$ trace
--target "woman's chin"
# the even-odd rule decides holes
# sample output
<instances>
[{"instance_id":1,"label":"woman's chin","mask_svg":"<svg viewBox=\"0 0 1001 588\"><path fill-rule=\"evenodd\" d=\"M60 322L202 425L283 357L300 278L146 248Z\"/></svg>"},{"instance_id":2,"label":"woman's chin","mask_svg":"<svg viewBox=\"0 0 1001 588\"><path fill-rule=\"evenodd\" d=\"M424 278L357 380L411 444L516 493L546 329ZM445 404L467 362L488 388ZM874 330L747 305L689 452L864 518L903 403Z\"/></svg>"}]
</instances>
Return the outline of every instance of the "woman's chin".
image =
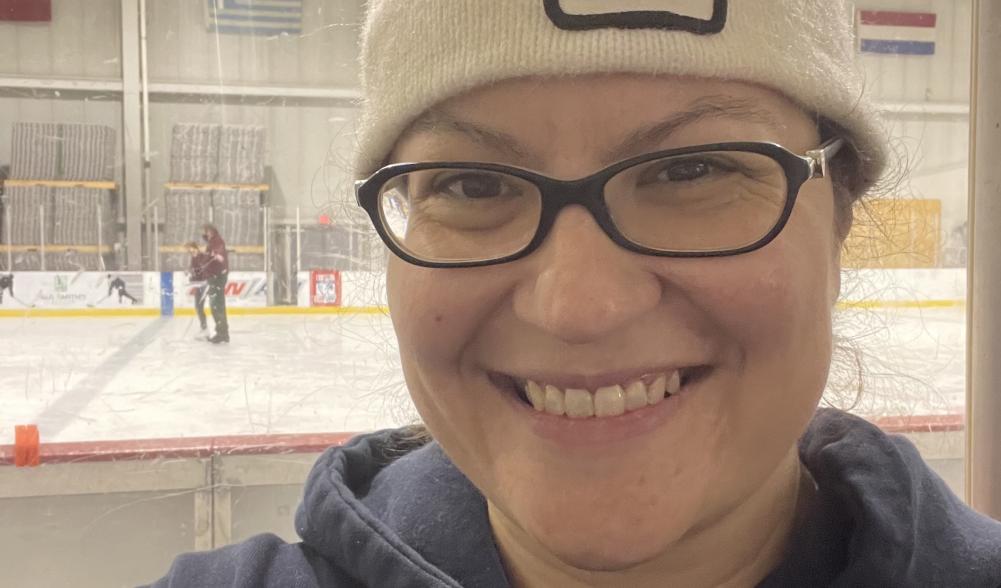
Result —
<instances>
[{"instance_id":1,"label":"woman's chin","mask_svg":"<svg viewBox=\"0 0 1001 588\"><path fill-rule=\"evenodd\" d=\"M688 532L693 522L686 517L676 517L673 513L651 512L644 509L620 508L616 510L594 506L596 501L582 501L577 504L567 503L555 508L550 505L527 506L527 512L518 513L518 520L529 522L523 529L534 540L524 543L542 551L535 556L547 559L555 559L575 569L596 572L608 572L632 569L661 555Z\"/></svg>"}]
</instances>

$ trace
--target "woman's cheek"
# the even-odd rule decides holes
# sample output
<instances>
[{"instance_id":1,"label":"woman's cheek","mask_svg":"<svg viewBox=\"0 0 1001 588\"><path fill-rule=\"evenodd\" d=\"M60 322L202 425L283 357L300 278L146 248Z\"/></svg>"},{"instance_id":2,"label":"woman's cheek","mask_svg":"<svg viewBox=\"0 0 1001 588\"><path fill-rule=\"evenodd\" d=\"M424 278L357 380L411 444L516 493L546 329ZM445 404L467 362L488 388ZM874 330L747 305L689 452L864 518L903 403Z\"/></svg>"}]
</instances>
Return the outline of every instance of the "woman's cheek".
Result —
<instances>
[{"instance_id":1,"label":"woman's cheek","mask_svg":"<svg viewBox=\"0 0 1001 588\"><path fill-rule=\"evenodd\" d=\"M437 269L414 266L397 259L391 259L387 272L387 289L391 315L401 350L431 361L456 361L465 346L473 340L478 326L500 303L497 293L502 290L497 281L503 268L451 269Z\"/></svg>"}]
</instances>

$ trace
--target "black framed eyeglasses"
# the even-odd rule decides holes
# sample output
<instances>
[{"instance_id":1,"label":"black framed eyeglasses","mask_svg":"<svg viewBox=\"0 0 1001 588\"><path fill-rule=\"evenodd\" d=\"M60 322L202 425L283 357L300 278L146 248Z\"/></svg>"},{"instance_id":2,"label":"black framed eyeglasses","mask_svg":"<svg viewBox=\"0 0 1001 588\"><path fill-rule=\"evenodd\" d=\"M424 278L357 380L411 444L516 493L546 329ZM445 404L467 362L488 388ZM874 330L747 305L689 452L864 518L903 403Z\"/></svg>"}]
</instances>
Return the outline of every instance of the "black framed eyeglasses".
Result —
<instances>
[{"instance_id":1,"label":"black framed eyeglasses","mask_svg":"<svg viewBox=\"0 0 1001 588\"><path fill-rule=\"evenodd\" d=\"M611 240L628 250L647 255L673 257L708 257L737 255L764 247L782 231L790 216L800 189L806 181L828 175L828 162L844 144L843 139L835 138L801 156L773 143L757 142L716 143L655 152L621 161L585 178L562 181L526 169L498 164L466 162L430 162L390 164L355 185L358 204L368 213L378 234L394 254L412 264L427 267L475 267L512 261L529 255L543 243L561 210L570 205L584 206Z\"/></svg>"}]
</instances>

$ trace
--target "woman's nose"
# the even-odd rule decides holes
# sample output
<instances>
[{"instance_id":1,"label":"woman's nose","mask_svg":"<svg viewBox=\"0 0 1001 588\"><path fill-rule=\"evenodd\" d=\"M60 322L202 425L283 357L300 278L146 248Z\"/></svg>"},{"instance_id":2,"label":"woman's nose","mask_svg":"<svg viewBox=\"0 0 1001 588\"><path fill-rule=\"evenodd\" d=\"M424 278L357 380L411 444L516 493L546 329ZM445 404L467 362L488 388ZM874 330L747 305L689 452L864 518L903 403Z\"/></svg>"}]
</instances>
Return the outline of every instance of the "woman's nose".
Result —
<instances>
[{"instance_id":1,"label":"woman's nose","mask_svg":"<svg viewBox=\"0 0 1001 588\"><path fill-rule=\"evenodd\" d=\"M661 301L662 283L650 270L639 255L621 248L606 235L587 210L573 205L561 212L542 246L526 259L532 275L515 292L515 312L522 319L568 343L586 343L602 337L642 317Z\"/></svg>"}]
</instances>

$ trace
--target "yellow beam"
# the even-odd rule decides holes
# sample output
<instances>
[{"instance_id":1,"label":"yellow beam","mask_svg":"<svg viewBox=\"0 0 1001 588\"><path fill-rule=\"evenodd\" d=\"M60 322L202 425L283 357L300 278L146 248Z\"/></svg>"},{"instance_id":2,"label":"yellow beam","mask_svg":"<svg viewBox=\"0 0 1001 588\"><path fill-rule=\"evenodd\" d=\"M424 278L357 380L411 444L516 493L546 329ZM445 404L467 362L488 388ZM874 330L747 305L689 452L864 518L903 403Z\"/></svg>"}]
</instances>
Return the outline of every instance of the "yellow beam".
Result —
<instances>
[{"instance_id":1,"label":"yellow beam","mask_svg":"<svg viewBox=\"0 0 1001 588\"><path fill-rule=\"evenodd\" d=\"M160 316L160 308L96 308L74 309L32 308L30 309L0 309L0 318L96 317L115 317L136 316L153 317ZM271 307L231 307L226 310L228 314L234 316L302 315L389 315L388 306L347 307L317 307L273 306ZM837 304L838 309L879 309L892 308L915 309L962 308L966 305L964 300L889 301L888 301L842 301ZM175 316L191 317L195 315L194 308L174 308Z\"/></svg>"},{"instance_id":2,"label":"yellow beam","mask_svg":"<svg viewBox=\"0 0 1001 588\"><path fill-rule=\"evenodd\" d=\"M6 187L43 187L66 188L82 188L106 190L117 190L117 183L113 181L96 181L74 180L8 179L3 182Z\"/></svg>"},{"instance_id":3,"label":"yellow beam","mask_svg":"<svg viewBox=\"0 0 1001 588\"><path fill-rule=\"evenodd\" d=\"M271 188L268 184L251 184L229 183L205 183L197 182L193 183L185 182L169 182L164 185L169 190L242 190L267 191Z\"/></svg>"},{"instance_id":4,"label":"yellow beam","mask_svg":"<svg viewBox=\"0 0 1001 588\"><path fill-rule=\"evenodd\" d=\"M62 253L66 252L89 253L94 254L98 253L98 246L94 245L45 245L45 253ZM0 244L0 252L7 252L8 250L15 253L32 252L40 252L42 248L38 245L12 245ZM104 245L100 247L102 253L112 253L112 246L108 245Z\"/></svg>"},{"instance_id":5,"label":"yellow beam","mask_svg":"<svg viewBox=\"0 0 1001 588\"><path fill-rule=\"evenodd\" d=\"M966 300L949 300L889 300L885 301L877 300L845 301L841 301L837 303L837 308L842 310L847 309L875 309L888 308L921 309L944 308L963 308L966 304Z\"/></svg>"},{"instance_id":6,"label":"yellow beam","mask_svg":"<svg viewBox=\"0 0 1001 588\"><path fill-rule=\"evenodd\" d=\"M360 307L308 307L286 306L274 306L270 307L227 307L227 314L237 316L284 315L362 315L389 314L389 308L382 306ZM175 316L195 316L194 308L174 308Z\"/></svg>"},{"instance_id":7,"label":"yellow beam","mask_svg":"<svg viewBox=\"0 0 1001 588\"><path fill-rule=\"evenodd\" d=\"M259 254L263 254L265 249L263 246L226 246L227 251L236 253ZM162 253L187 253L187 250L184 245L173 245L171 246L160 246L158 250Z\"/></svg>"},{"instance_id":8,"label":"yellow beam","mask_svg":"<svg viewBox=\"0 0 1001 588\"><path fill-rule=\"evenodd\" d=\"M28 308L26 309L0 309L0 318L74 318L85 317L89 318L108 317L159 317L161 312L159 308L93 308L71 309L47 308Z\"/></svg>"}]
</instances>

